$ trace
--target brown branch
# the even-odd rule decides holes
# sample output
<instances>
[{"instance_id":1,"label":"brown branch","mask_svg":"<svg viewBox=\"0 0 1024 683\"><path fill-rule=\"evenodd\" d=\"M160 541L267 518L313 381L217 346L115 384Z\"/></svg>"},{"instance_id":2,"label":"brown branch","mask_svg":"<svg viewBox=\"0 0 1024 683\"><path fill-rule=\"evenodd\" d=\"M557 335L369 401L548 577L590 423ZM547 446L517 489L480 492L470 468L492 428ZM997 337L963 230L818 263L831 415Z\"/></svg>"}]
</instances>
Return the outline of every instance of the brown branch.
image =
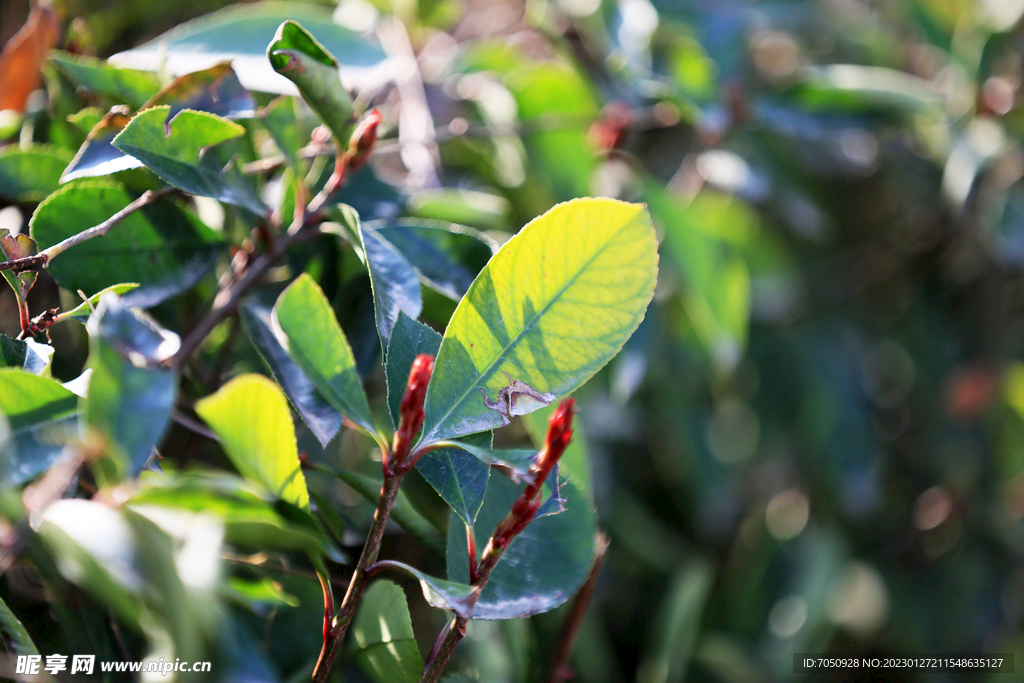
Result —
<instances>
[{"instance_id":1,"label":"brown branch","mask_svg":"<svg viewBox=\"0 0 1024 683\"><path fill-rule=\"evenodd\" d=\"M245 271L242 277L233 282L216 296L211 310L204 316L183 341L177 353L166 362L172 368L180 368L185 361L221 321L235 310L239 301L249 288L258 282L288 250L290 247L311 223L307 220L300 230L290 231L277 240L269 250L261 254Z\"/></svg>"},{"instance_id":2,"label":"brown branch","mask_svg":"<svg viewBox=\"0 0 1024 683\"><path fill-rule=\"evenodd\" d=\"M370 568L374 563L380 548L389 515L397 496L404 473L398 472L391 476L386 476L370 530L367 539L337 616L334 618L331 630L327 635L321 653L314 670L313 683L322 683L326 682L351 622L356 607L370 577Z\"/></svg>"}]
</instances>

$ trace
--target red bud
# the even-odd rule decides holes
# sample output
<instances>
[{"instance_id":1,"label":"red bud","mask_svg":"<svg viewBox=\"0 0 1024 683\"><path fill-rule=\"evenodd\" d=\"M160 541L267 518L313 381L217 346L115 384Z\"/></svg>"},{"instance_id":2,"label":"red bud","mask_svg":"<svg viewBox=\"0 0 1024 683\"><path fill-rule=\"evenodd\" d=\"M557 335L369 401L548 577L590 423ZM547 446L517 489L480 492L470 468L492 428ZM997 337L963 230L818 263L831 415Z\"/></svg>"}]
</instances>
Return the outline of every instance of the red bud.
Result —
<instances>
[{"instance_id":1,"label":"red bud","mask_svg":"<svg viewBox=\"0 0 1024 683\"><path fill-rule=\"evenodd\" d=\"M426 354L421 354L415 358L410 371L405 392L401 401L399 411L399 424L394 437L392 452L395 464L400 467L404 464L413 440L420 430L425 419L424 404L427 387L433 370L434 358ZM384 464L386 471L390 464L386 460Z\"/></svg>"},{"instance_id":2,"label":"red bud","mask_svg":"<svg viewBox=\"0 0 1024 683\"><path fill-rule=\"evenodd\" d=\"M538 455L532 468L535 482L541 483L547 476L561 458L572 439L572 420L575 413L575 400L570 398L561 402L549 421L549 427L544 448Z\"/></svg>"},{"instance_id":3,"label":"red bud","mask_svg":"<svg viewBox=\"0 0 1024 683\"><path fill-rule=\"evenodd\" d=\"M374 147L377 137L377 128L383 120L381 112L375 108L363 118L355 130L350 140L348 151L350 169L357 170L363 165Z\"/></svg>"}]
</instances>

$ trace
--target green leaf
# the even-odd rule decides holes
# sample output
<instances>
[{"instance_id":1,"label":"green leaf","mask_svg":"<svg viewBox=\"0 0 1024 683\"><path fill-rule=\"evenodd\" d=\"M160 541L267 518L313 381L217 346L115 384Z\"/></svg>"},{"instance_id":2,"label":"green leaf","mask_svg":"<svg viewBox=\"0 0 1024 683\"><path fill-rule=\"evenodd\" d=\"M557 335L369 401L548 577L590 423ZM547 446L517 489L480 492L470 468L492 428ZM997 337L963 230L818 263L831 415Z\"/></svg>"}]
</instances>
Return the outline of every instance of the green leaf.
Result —
<instances>
[{"instance_id":1,"label":"green leaf","mask_svg":"<svg viewBox=\"0 0 1024 683\"><path fill-rule=\"evenodd\" d=\"M276 74L266 58L267 48L280 24L286 20L296 20L315 34L326 49L339 57L346 78L351 80L349 87L361 86L360 90L371 90L385 83L390 77L390 70L385 68L387 56L377 44L331 20L333 8L306 3L285 3L270 1L233 6L182 24L138 47L111 57L111 63L155 70L164 69L175 75L194 71L197 65L208 65L220 61L231 60L243 84L252 91L294 94L294 86L286 79Z\"/></svg>"},{"instance_id":2,"label":"green leaf","mask_svg":"<svg viewBox=\"0 0 1024 683\"><path fill-rule=\"evenodd\" d=\"M16 368L35 375L47 375L54 352L53 347L36 342L32 339L20 340L13 339L5 335L0 335L0 368Z\"/></svg>"},{"instance_id":3,"label":"green leaf","mask_svg":"<svg viewBox=\"0 0 1024 683\"><path fill-rule=\"evenodd\" d=\"M739 249L756 227L756 219L752 211L739 200L712 192L702 192L687 204L673 198L663 190L651 184L645 194L652 210L665 228L665 248L681 272L683 288L682 296L687 315L700 341L720 367L732 368L738 360L746 343L750 309L750 279L748 267Z\"/></svg>"},{"instance_id":4,"label":"green leaf","mask_svg":"<svg viewBox=\"0 0 1024 683\"><path fill-rule=\"evenodd\" d=\"M39 202L59 187L61 174L72 160L66 150L48 145L33 144L26 147L11 145L0 150L0 197L13 202Z\"/></svg>"},{"instance_id":5,"label":"green leaf","mask_svg":"<svg viewBox=\"0 0 1024 683\"><path fill-rule=\"evenodd\" d=\"M514 482L519 483L525 482L528 478L529 470L537 453L537 449L492 449L489 445L481 446L464 439L459 441L452 441L451 444L458 449L467 452L486 465L500 470Z\"/></svg>"},{"instance_id":6,"label":"green leaf","mask_svg":"<svg viewBox=\"0 0 1024 683\"><path fill-rule=\"evenodd\" d=\"M472 528L483 501L490 474L491 468L476 457L463 450L455 448L442 448L423 455L416 464L416 468L462 521ZM491 437L490 432L481 434L489 445Z\"/></svg>"},{"instance_id":7,"label":"green leaf","mask_svg":"<svg viewBox=\"0 0 1024 683\"><path fill-rule=\"evenodd\" d=\"M497 245L483 234L465 226L435 222L403 220L396 223L389 221L376 221L370 225L413 265L425 285L458 302L465 294L476 276L497 250Z\"/></svg>"},{"instance_id":8,"label":"green leaf","mask_svg":"<svg viewBox=\"0 0 1024 683\"><path fill-rule=\"evenodd\" d=\"M169 121L170 104L149 108L135 116L130 122L112 141L114 147L136 158L167 182L189 193L210 197L245 208L260 216L265 215L268 211L246 178L242 177L236 166L221 159L212 147L245 134L245 129L238 124L205 112L183 109Z\"/></svg>"},{"instance_id":9,"label":"green leaf","mask_svg":"<svg viewBox=\"0 0 1024 683\"><path fill-rule=\"evenodd\" d=\"M391 518L406 531L421 541L440 556L444 556L444 541L430 523L410 503L404 492L399 491L391 513ZM382 485L382 480L349 471L335 471L317 467L317 471L333 476L342 481L361 495L374 506L378 501Z\"/></svg>"},{"instance_id":10,"label":"green leaf","mask_svg":"<svg viewBox=\"0 0 1024 683\"><path fill-rule=\"evenodd\" d=\"M341 83L337 60L310 34L295 21L287 20L280 25L273 40L267 47L267 57L275 71L292 81L308 105L320 118L341 144L347 145L354 121L352 99Z\"/></svg>"},{"instance_id":11,"label":"green leaf","mask_svg":"<svg viewBox=\"0 0 1024 683\"><path fill-rule=\"evenodd\" d=\"M143 166L142 162L116 149L112 144L113 140L131 121L130 109L126 106L112 108L89 132L85 141L78 150L73 160L68 164L60 178L61 183L80 178L106 175Z\"/></svg>"},{"instance_id":12,"label":"green leaf","mask_svg":"<svg viewBox=\"0 0 1024 683\"><path fill-rule=\"evenodd\" d=\"M170 82L141 107L147 109L160 105L170 105L166 121L170 121L182 110L189 109L206 112L229 119L253 117L255 104L251 94L241 86L229 63L221 63L211 68L187 74ZM131 121L127 107L116 107L90 130L86 141L79 149L74 160L65 170L61 181L66 182L75 178L98 176L142 166L141 162L113 147L112 141Z\"/></svg>"},{"instance_id":13,"label":"green leaf","mask_svg":"<svg viewBox=\"0 0 1024 683\"><path fill-rule=\"evenodd\" d=\"M214 394L196 402L195 410L218 436L228 457L243 476L266 487L275 496L300 508L309 511L309 498L305 480L298 458L294 427L286 398L280 388L272 381L259 375L249 374L234 378Z\"/></svg>"},{"instance_id":14,"label":"green leaf","mask_svg":"<svg viewBox=\"0 0 1024 683\"><path fill-rule=\"evenodd\" d=\"M165 86L145 105L144 109L159 105L171 105L166 119L168 127L178 113L186 109L205 112L230 120L255 117L255 101L251 93L243 87L230 63L225 61L203 70L193 72L177 77Z\"/></svg>"},{"instance_id":15,"label":"green leaf","mask_svg":"<svg viewBox=\"0 0 1024 683\"><path fill-rule=\"evenodd\" d=\"M274 332L273 325L272 307L253 297L243 302L239 309L242 323L257 350L300 417L324 448L336 436L342 425L342 416L321 396L305 374L290 358L286 349Z\"/></svg>"},{"instance_id":16,"label":"green leaf","mask_svg":"<svg viewBox=\"0 0 1024 683\"><path fill-rule=\"evenodd\" d=\"M50 54L50 60L74 83L95 95L101 95L112 99L116 104L125 103L134 109L140 107L160 89L160 83L156 74L146 71L113 67L98 59L56 51Z\"/></svg>"},{"instance_id":17,"label":"green leaf","mask_svg":"<svg viewBox=\"0 0 1024 683\"><path fill-rule=\"evenodd\" d=\"M67 499L57 501L45 509L38 527L38 534L54 556L61 559L57 567L66 578L98 598L104 606L129 622L137 624L143 608L139 594L144 589L146 581L138 557L131 528L118 509L97 502L80 499Z\"/></svg>"},{"instance_id":18,"label":"green leaf","mask_svg":"<svg viewBox=\"0 0 1024 683\"><path fill-rule=\"evenodd\" d=\"M429 575L407 564L395 561L384 561L383 567L407 572L419 581L425 600L435 608L454 611L459 616L467 618L471 615L472 609L471 602L475 589L470 585L443 580Z\"/></svg>"},{"instance_id":19,"label":"green leaf","mask_svg":"<svg viewBox=\"0 0 1024 683\"><path fill-rule=\"evenodd\" d=\"M279 582L263 576L257 580L248 580L238 577L231 577L228 582L229 596L249 604L255 604L274 607L296 607L300 604L298 598L283 591Z\"/></svg>"},{"instance_id":20,"label":"green leaf","mask_svg":"<svg viewBox=\"0 0 1024 683\"><path fill-rule=\"evenodd\" d=\"M220 237L191 214L170 201L158 200L127 216L102 238L88 240L55 257L48 265L48 270L60 286L73 292L80 289L88 295L126 281L139 283L140 287L126 296L131 305L151 306L191 287L211 268L225 246ZM44 249L106 220L132 202L135 198L121 186L107 181L95 180L64 187L40 205L30 223L31 233Z\"/></svg>"},{"instance_id":21,"label":"green leaf","mask_svg":"<svg viewBox=\"0 0 1024 683\"><path fill-rule=\"evenodd\" d=\"M21 485L47 469L62 451L65 441L78 436L77 419L78 397L54 380L14 369L0 369L0 413L6 416L11 432L11 444L4 458L0 459L0 481L11 486Z\"/></svg>"},{"instance_id":22,"label":"green leaf","mask_svg":"<svg viewBox=\"0 0 1024 683\"><path fill-rule=\"evenodd\" d=\"M304 372L323 397L337 410L373 435L377 433L350 347L324 294L308 274L302 274L282 293L274 308L273 317L284 338L289 356Z\"/></svg>"},{"instance_id":23,"label":"green leaf","mask_svg":"<svg viewBox=\"0 0 1024 683\"><path fill-rule=\"evenodd\" d=\"M483 230L511 230L508 217L511 212L511 205L503 196L486 192L448 187L423 189L416 192L409 198L408 210L411 215L424 219L432 219L462 226L470 226Z\"/></svg>"},{"instance_id":24,"label":"green leaf","mask_svg":"<svg viewBox=\"0 0 1024 683\"><path fill-rule=\"evenodd\" d=\"M425 404L426 417L421 441L425 443L490 429L503 424L502 416L485 406L482 389L493 399L508 382L505 372L540 392L564 395L578 388L617 353L641 321L653 293L657 272L657 242L644 206L607 199L579 199L559 205L526 226L502 247L476 280L452 316L439 352Z\"/></svg>"},{"instance_id":25,"label":"green leaf","mask_svg":"<svg viewBox=\"0 0 1024 683\"><path fill-rule=\"evenodd\" d=\"M400 311L388 342L385 369L388 393L388 406L393 425L396 429L399 421L399 407L406 388L413 362L418 355L425 354L436 357L441 341L441 336L437 332Z\"/></svg>"},{"instance_id":26,"label":"green leaf","mask_svg":"<svg viewBox=\"0 0 1024 683\"><path fill-rule=\"evenodd\" d=\"M295 117L295 98L282 95L259 111L259 118L280 150L288 164L295 173L299 173L300 166L299 159L299 151L302 147L302 141L299 137L299 129Z\"/></svg>"},{"instance_id":27,"label":"green leaf","mask_svg":"<svg viewBox=\"0 0 1024 683\"><path fill-rule=\"evenodd\" d=\"M135 628L158 628L175 654L182 658L201 659L205 650L204 645L215 633L219 622L218 605L214 597L220 572L223 532L219 522L208 515L156 508L113 507L108 504L80 499L67 499L54 502L39 516L39 535L49 549L65 579L83 588L103 605Z\"/></svg>"},{"instance_id":28,"label":"green leaf","mask_svg":"<svg viewBox=\"0 0 1024 683\"><path fill-rule=\"evenodd\" d=\"M119 296L136 289L140 286L138 283L120 283L104 288L71 310L62 313L57 316L58 320L72 319L83 323L87 322L88 318L98 305L103 295L110 293L115 294Z\"/></svg>"},{"instance_id":29,"label":"green leaf","mask_svg":"<svg viewBox=\"0 0 1024 683\"><path fill-rule=\"evenodd\" d=\"M282 551L302 550L314 556L325 554L336 561L345 562L345 557L323 533L309 513L272 497L261 484L252 484L234 475L218 472L190 472L182 474L142 476L140 490L132 497L132 504L138 506L155 505L215 515L224 524L226 541L234 545L258 551L270 549Z\"/></svg>"},{"instance_id":30,"label":"green leaf","mask_svg":"<svg viewBox=\"0 0 1024 683\"><path fill-rule=\"evenodd\" d=\"M106 438L110 450L133 476L144 468L167 427L176 397L177 377L173 371L159 366L178 350L180 343L177 335L163 330L140 314L128 309L116 295L108 294L103 298L87 325L90 338L90 354L88 366L92 371L83 410L87 425Z\"/></svg>"},{"instance_id":31,"label":"green leaf","mask_svg":"<svg viewBox=\"0 0 1024 683\"><path fill-rule=\"evenodd\" d=\"M424 666L415 638L404 593L400 587L389 581L375 581L364 593L352 627L356 648L355 659L364 671L377 683L417 683L422 675Z\"/></svg>"},{"instance_id":32,"label":"green leaf","mask_svg":"<svg viewBox=\"0 0 1024 683\"><path fill-rule=\"evenodd\" d=\"M391 245L371 228L360 224L358 232L366 265L369 271L373 293L376 324L383 346L386 350L392 328L400 313L404 313L414 320L418 317L422 308L422 299L419 280L411 264Z\"/></svg>"},{"instance_id":33,"label":"green leaf","mask_svg":"<svg viewBox=\"0 0 1024 683\"><path fill-rule=\"evenodd\" d=\"M38 655L39 653L34 643L22 624L4 601L0 598L0 633L3 637L4 647L14 655Z\"/></svg>"},{"instance_id":34,"label":"green leaf","mask_svg":"<svg viewBox=\"0 0 1024 683\"><path fill-rule=\"evenodd\" d=\"M494 570L473 611L472 617L478 619L506 619L524 617L550 610L567 601L586 580L593 562L596 521L594 512L585 499L570 481L561 486L565 499L565 512L536 519L512 541ZM489 483L484 503L477 518L477 548L482 550L487 541L479 534L491 532L509 511L523 489L503 477L494 477ZM449 526L448 545L448 578L458 583L468 583L468 562L465 528L453 517Z\"/></svg>"}]
</instances>

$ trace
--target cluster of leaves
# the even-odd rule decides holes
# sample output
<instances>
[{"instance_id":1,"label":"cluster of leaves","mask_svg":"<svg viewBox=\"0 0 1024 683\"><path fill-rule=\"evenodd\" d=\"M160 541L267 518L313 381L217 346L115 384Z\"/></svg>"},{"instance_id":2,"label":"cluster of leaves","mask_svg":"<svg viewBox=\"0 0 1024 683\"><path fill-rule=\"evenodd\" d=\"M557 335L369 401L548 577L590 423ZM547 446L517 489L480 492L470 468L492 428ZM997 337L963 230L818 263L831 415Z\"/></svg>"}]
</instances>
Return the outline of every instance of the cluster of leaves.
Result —
<instances>
[{"instance_id":1,"label":"cluster of leaves","mask_svg":"<svg viewBox=\"0 0 1024 683\"><path fill-rule=\"evenodd\" d=\"M865 653L1022 651L1024 372L1020 367L1022 217L1020 68L1022 45L1019 3L923 0L900 3L681 3L668 0L541 0L522 3L345 1L336 20L378 29L371 39L340 28L327 12L295 3L245 6L204 17L106 62L54 51L42 66L47 104L0 120L13 144L0 151L0 199L33 216L27 241L3 242L13 255L43 254L151 192L158 194L107 233L55 256L32 285L32 270L13 275L0 320L12 338L33 323L53 339L0 340L17 391L0 391L11 434L2 538L30 543L5 579L14 610L43 651L115 651L110 606L136 654L165 642L208 643L250 678L309 674L324 625L316 556L338 581L360 548L380 486L375 440L388 443L409 364L417 353L435 354L452 387L432 386L424 438L459 441L423 457L401 488L383 554L419 571L428 600L445 605L445 584L470 582L465 526L483 540L508 510L549 411L530 412L490 439L503 417L490 408L516 378L537 392L564 395L614 354L568 348L563 325L629 336L590 283L569 297L577 306L523 337L511 363L489 365L487 354L514 339L570 255L604 233L559 234L559 209L524 230L553 250L525 250L501 266L495 243L561 201L594 194L645 203L661 238L662 276L648 317L606 370L577 391L583 428L562 461L564 512L539 518L499 567L474 616L525 614L524 591L552 608L580 585L590 560L595 522L606 529L612 548L570 663L585 683L790 680L793 652ZM381 681L415 677L442 619L390 582L375 577L356 616L346 663ZM472 623L457 657L481 680L537 680L558 649L567 606L527 619ZM63 495L64 443L99 433L82 451L95 465L77 491L115 491L127 555L89 556L66 548L102 548L71 524L90 514L71 509L43 528L24 503ZM301 212L332 181L331 136L344 148L352 127L370 105L380 105L392 134L319 212ZM141 572L137 559L226 544L233 549L210 596ZM254 468L255 446L292 433L307 462L304 487L284 477L297 466ZM192 526L162 519L165 550L149 547L155 508L195 512ZM127 568L82 593L65 574L98 566ZM53 382L78 376L86 359L84 323L95 308L87 361L104 389ZM290 28L267 60L266 46L284 19L296 19L324 48ZM137 490L127 485L155 443L165 475L143 472ZM284 407L252 419L266 434L243 429L241 405ZM131 413L116 413L126 383L147 388ZM313 215L320 233L289 241L289 225ZM57 44L51 17L39 15L38 46ZM55 599L48 606L23 578L41 574ZM174 620L191 611L207 631L175 631ZM101 51L127 18L96 30ZM208 69L169 86L155 74ZM128 344L112 330L130 319L138 340ZM582 201L603 221L617 205ZM153 598L164 590L190 597L173 606ZM110 286L122 299L110 305L93 296ZM260 264L285 239L276 270ZM334 81L334 55L354 101ZM235 300L246 272L265 267ZM49 608L68 629L54 638ZM606 270L586 282L613 285ZM72 640L86 632L103 646Z\"/></svg>"},{"instance_id":2,"label":"cluster of leaves","mask_svg":"<svg viewBox=\"0 0 1024 683\"><path fill-rule=\"evenodd\" d=\"M104 655L213 660L217 679L272 680L310 675L322 645L328 654L315 673L325 681L339 640L355 615L353 660L377 681L419 680L424 664L408 626L409 610L398 585L377 579L355 613L347 595L336 620L331 582L352 564L344 544L363 525L335 499L341 489L378 504L373 530L393 520L447 564L447 581L395 560L385 563L420 582L426 603L464 619L511 620L554 609L583 585L595 556L596 522L587 491L554 470L546 482L530 480L537 447L492 447L492 429L572 393L611 360L640 324L655 289L657 245L643 206L609 199L580 199L554 207L498 249L495 241L475 229L443 221L363 220L353 205L370 205L374 193L399 194L359 170L374 148L381 115L361 114L343 85L335 57L295 20L279 21L293 12L273 5L213 19L218 36L245 30L257 33L278 21L264 59L300 96L271 97L247 89L229 62L185 74L161 86L154 74L53 52L45 65L54 103L49 111L92 103L66 119L49 121L50 143L11 144L0 151L0 195L33 209L27 234L0 233L1 268L16 297L21 333L2 337L5 369L0 371L4 457L0 483L9 492L2 569L16 562L31 568L55 592L82 591L99 609L72 613L46 649L84 649L72 632L100 638L84 650ZM477 587L476 535L482 544L509 512L524 484L545 486L547 500ZM406 457L435 492L433 521L404 496L385 495L372 473L371 443L384 455L385 492L398 486L389 458ZM261 648L251 634L279 626L277 607L327 609L321 638L316 631L288 639L286 653ZM86 369L76 380L53 379L54 347L42 342L68 324L85 323L89 347ZM415 428L399 457L391 437L409 417L399 412L416 356L437 356ZM43 267L66 299L75 293L84 300L67 312L57 307L33 316L30 294ZM379 548L380 536L369 535L348 593L358 599ZM422 285L458 306L433 305L446 320L444 336L419 320L425 306ZM290 594L285 578L307 574L320 579L322 599ZM328 296L360 291L347 335ZM204 355L231 359L236 353L253 371L207 367ZM169 329L189 311L200 316L184 338ZM62 130L79 145L72 159L55 143ZM173 420L192 433L190 447L167 432ZM188 466L196 451L215 446L204 467ZM213 300L208 311L184 300L190 292ZM32 642L10 637L18 654L35 651ZM115 638L123 625L142 643L128 644ZM203 206L220 210L220 226L205 221ZM300 460L299 438L321 454ZM252 345L245 352L234 349L243 327ZM367 395L363 382L383 383L387 390ZM327 34L356 40L336 25ZM303 470L325 478L311 487ZM450 508L451 520L438 515L438 503ZM539 398L527 405L509 391ZM342 281L338 269L358 268Z\"/></svg>"}]
</instances>

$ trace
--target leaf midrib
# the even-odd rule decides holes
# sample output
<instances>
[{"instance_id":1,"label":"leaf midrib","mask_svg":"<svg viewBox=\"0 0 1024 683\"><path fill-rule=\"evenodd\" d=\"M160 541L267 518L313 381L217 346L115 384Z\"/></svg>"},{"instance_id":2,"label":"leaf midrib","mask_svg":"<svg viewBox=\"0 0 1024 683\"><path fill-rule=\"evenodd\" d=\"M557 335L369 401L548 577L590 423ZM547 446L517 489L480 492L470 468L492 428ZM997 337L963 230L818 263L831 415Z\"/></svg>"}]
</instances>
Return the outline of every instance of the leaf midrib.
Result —
<instances>
[{"instance_id":1,"label":"leaf midrib","mask_svg":"<svg viewBox=\"0 0 1024 683\"><path fill-rule=\"evenodd\" d=\"M431 432L421 440L428 443L432 440L437 440L436 436L439 426L443 424L479 383L481 377L489 376L498 360L504 358L509 348L518 343L521 337L527 333L533 325L575 282L597 257L604 252L615 238L629 227L635 216L627 221L620 229L611 235L603 246L597 251L578 270L548 302L543 308L538 311L514 338L510 340L485 369L479 373L476 379L458 398L444 415L431 428Z\"/></svg>"}]
</instances>

